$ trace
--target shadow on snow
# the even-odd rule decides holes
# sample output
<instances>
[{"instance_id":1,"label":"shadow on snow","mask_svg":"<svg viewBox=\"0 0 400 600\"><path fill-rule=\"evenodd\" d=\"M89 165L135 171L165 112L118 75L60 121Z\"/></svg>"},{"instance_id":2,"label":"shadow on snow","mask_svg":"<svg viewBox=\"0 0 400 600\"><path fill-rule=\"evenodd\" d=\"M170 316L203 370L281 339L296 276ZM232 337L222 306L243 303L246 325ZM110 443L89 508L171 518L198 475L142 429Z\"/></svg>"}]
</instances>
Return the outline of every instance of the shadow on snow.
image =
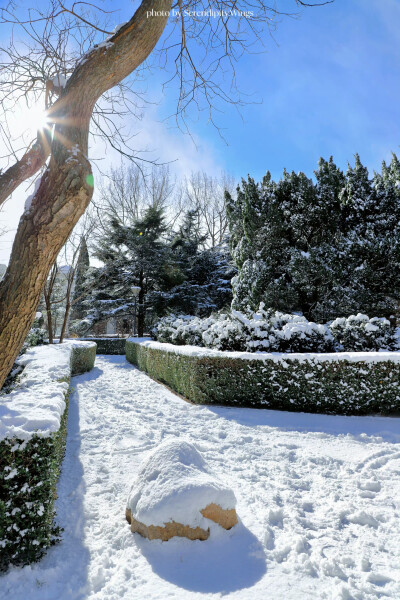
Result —
<instances>
[{"instance_id":1,"label":"shadow on snow","mask_svg":"<svg viewBox=\"0 0 400 600\"><path fill-rule=\"evenodd\" d=\"M173 538L167 542L143 539L139 534L134 534L137 546L151 566L154 573L165 580L187 590L205 593L215 593L226 594L255 585L266 573L266 560L263 547L257 538L240 522L229 532L222 531L213 539L213 530L208 541L191 541L179 538Z\"/></svg>"},{"instance_id":2,"label":"shadow on snow","mask_svg":"<svg viewBox=\"0 0 400 600\"><path fill-rule=\"evenodd\" d=\"M250 427L265 426L303 433L314 432L324 433L330 435L351 435L362 441L370 441L369 436L377 436L388 442L395 443L400 443L400 418L396 417L328 415L322 414L281 411L266 409L259 409L213 406L208 405L208 409L213 413L224 419L235 422L241 425Z\"/></svg>"}]
</instances>

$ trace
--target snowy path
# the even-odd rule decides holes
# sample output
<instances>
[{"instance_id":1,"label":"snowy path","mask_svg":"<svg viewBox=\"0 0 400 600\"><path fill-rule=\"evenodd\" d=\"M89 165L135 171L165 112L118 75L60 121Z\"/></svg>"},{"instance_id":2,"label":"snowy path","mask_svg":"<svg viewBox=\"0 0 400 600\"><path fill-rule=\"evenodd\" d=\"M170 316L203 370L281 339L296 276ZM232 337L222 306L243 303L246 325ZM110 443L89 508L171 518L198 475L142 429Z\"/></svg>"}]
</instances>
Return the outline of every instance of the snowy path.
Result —
<instances>
[{"instance_id":1,"label":"snowy path","mask_svg":"<svg viewBox=\"0 0 400 600\"><path fill-rule=\"evenodd\" d=\"M218 598L227 595L233 599L250 600L368 599L400 597L400 418L334 417L261 410L200 407L190 405L117 356L98 356L93 372L74 378L75 391L71 397L67 451L59 487L58 520L65 529L63 543L51 549L39 565L12 570L0 579L0 597L14 600L119 599L134 600ZM241 524L202 543L175 538L167 543L151 542L131 533L124 515L126 498L138 466L148 450L169 436L180 436L194 442L215 471L235 490Z\"/></svg>"}]
</instances>

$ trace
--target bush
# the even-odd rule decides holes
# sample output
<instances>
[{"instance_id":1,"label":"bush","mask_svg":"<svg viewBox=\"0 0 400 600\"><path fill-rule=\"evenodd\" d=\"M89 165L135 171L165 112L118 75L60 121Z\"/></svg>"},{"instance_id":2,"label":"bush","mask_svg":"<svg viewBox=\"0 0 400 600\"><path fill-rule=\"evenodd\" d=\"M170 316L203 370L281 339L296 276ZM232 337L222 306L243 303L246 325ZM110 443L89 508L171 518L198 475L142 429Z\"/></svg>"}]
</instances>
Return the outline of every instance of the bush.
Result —
<instances>
[{"instance_id":1,"label":"bush","mask_svg":"<svg viewBox=\"0 0 400 600\"><path fill-rule=\"evenodd\" d=\"M125 355L125 346L126 338L81 338L81 341L86 341L95 342L97 346L96 354L119 355Z\"/></svg>"},{"instance_id":2,"label":"bush","mask_svg":"<svg viewBox=\"0 0 400 600\"><path fill-rule=\"evenodd\" d=\"M339 318L327 325L310 322L305 317L293 314L286 314L270 309L265 309L262 302L255 313L233 310L227 314L217 314L206 319L190 316L169 316L161 319L152 332L153 338L161 342L179 345L196 345L226 351L269 352L316 352L393 350L397 348L395 330L387 319L374 317L370 319L367 315L358 314L345 318Z\"/></svg>"},{"instance_id":3,"label":"bush","mask_svg":"<svg viewBox=\"0 0 400 600\"><path fill-rule=\"evenodd\" d=\"M384 318L370 318L366 315L360 313L346 318L339 318L333 321L330 325L330 329L335 340L339 350L349 351L392 350L396 349L396 341L393 328L388 320Z\"/></svg>"},{"instance_id":4,"label":"bush","mask_svg":"<svg viewBox=\"0 0 400 600\"><path fill-rule=\"evenodd\" d=\"M243 350L246 345L246 337L244 328L241 322L237 319L233 319L228 315L222 314L203 331L202 336L202 345L211 348L228 351L234 351Z\"/></svg>"},{"instance_id":5,"label":"bush","mask_svg":"<svg viewBox=\"0 0 400 600\"><path fill-rule=\"evenodd\" d=\"M86 371L94 365L96 344L70 343L29 350L20 360L25 367L21 382L23 389L19 390L17 385L11 392L11 396L6 394L1 397L0 438L0 570L5 570L9 564L24 565L39 560L48 548L60 538L60 528L54 524L54 501L56 497L56 487L65 446L68 405L68 392L70 375Z\"/></svg>"},{"instance_id":6,"label":"bush","mask_svg":"<svg viewBox=\"0 0 400 600\"><path fill-rule=\"evenodd\" d=\"M21 353L26 352L27 348L33 347L47 343L47 333L43 327L43 318L42 313L36 313L35 319L22 347Z\"/></svg>"},{"instance_id":7,"label":"bush","mask_svg":"<svg viewBox=\"0 0 400 600\"><path fill-rule=\"evenodd\" d=\"M76 375L84 373L91 370L93 367L95 362L97 345L93 342L81 342L76 344L73 342L67 345L72 345L71 362L71 374Z\"/></svg>"},{"instance_id":8,"label":"bush","mask_svg":"<svg viewBox=\"0 0 400 600\"><path fill-rule=\"evenodd\" d=\"M16 565L25 565L39 560L50 546L60 539L61 530L54 522L54 501L56 497L56 487L65 447L67 415L67 407L63 415L60 429L48 437L40 437L35 435L27 442L14 438L1 440L0 448L0 570L5 570L10 563Z\"/></svg>"},{"instance_id":9,"label":"bush","mask_svg":"<svg viewBox=\"0 0 400 600\"><path fill-rule=\"evenodd\" d=\"M166 349L152 346L152 342L139 342L127 340L127 359L154 378L168 385L177 392L197 404L212 404L308 412L349 415L379 413L385 414L400 410L399 378L400 367L396 353L393 358L379 355L372 361L347 359L341 355L308 355L294 359L284 357L264 357L255 355L254 359L245 359L227 354L215 355L205 349L194 355L184 348Z\"/></svg>"},{"instance_id":10,"label":"bush","mask_svg":"<svg viewBox=\"0 0 400 600\"><path fill-rule=\"evenodd\" d=\"M202 338L202 333L215 322L216 318L210 317L204 319L195 316L181 315L169 315L159 320L157 324L151 332L153 338L165 343L171 343L177 345L203 345Z\"/></svg>"},{"instance_id":11,"label":"bush","mask_svg":"<svg viewBox=\"0 0 400 600\"><path fill-rule=\"evenodd\" d=\"M191 345L204 346L220 350L257 352L261 351L280 352L309 352L316 351L323 352L332 351L334 348L332 335L326 326L310 322L301 316L280 313L271 309L265 310L262 302L256 312L248 314L234 310L227 314L220 314L204 319L188 316L177 316L172 315L161 320L153 331L153 337L161 342L167 342L178 345Z\"/></svg>"}]
</instances>

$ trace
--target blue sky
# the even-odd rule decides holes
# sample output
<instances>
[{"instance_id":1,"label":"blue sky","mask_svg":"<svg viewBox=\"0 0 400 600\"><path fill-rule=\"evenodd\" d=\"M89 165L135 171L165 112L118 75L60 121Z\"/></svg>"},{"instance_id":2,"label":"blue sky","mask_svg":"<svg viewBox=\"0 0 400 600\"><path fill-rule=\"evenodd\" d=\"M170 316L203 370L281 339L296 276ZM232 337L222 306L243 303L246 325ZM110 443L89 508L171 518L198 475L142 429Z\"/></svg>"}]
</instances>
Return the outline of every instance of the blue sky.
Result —
<instances>
[{"instance_id":1,"label":"blue sky","mask_svg":"<svg viewBox=\"0 0 400 600\"><path fill-rule=\"evenodd\" d=\"M223 132L225 141L209 122L205 113L195 114L189 128L196 144L174 127L174 121L164 122L165 118L174 112L176 87L171 86L163 96L160 83L169 77L154 70L147 83L151 97L157 104L148 110L142 123L133 123L134 131L138 132L137 145L154 150L153 156L165 160L176 160L172 168L180 176L189 170L198 168L217 173L222 169L229 171L238 179L249 174L259 180L268 169L276 179L280 177L283 169L303 171L311 177L320 156L327 158L332 155L339 166L345 170L357 151L370 170L379 169L383 159L390 160L391 151L400 153L400 1L394 0L336 0L332 4L321 7L300 9L298 18L281 18L273 38L266 36L265 53L244 56L237 66L237 77L241 90L250 95L251 103L238 110L230 105L219 105L215 117ZM294 0L281 0L276 3L281 10L297 10Z\"/></svg>"},{"instance_id":2,"label":"blue sky","mask_svg":"<svg viewBox=\"0 0 400 600\"><path fill-rule=\"evenodd\" d=\"M391 151L400 152L400 2L396 0L336 0L333 4L322 7L301 9L299 19L283 18L277 28L274 39L266 38L266 53L244 56L237 66L237 76L240 88L251 96L255 103L242 107L240 116L234 107L226 104L216 118L224 132L225 142L203 113L190 124L194 142L164 118L174 110L174 88L163 96L159 86L165 75L154 70L147 83L151 99L156 102L145 113L143 122L132 122L132 129L137 133L136 146L154 151L153 156L165 161L174 160L171 169L179 178L192 170L203 169L214 175L226 169L238 179L249 174L258 179L269 169L274 178L279 178L284 167L312 175L319 157L332 157L343 170L357 151L370 170L379 169L382 159L390 159ZM7 204L0 218L12 231L16 227L26 194L23 189ZM0 262L7 262L13 231L0 241ZM120 3L121 13L115 15L116 23L125 20L134 5L129 2ZM281 0L277 6L285 10L296 6L292 0ZM0 35L4 38L8 34L4 29ZM99 154L99 149L92 149L92 153Z\"/></svg>"},{"instance_id":3,"label":"blue sky","mask_svg":"<svg viewBox=\"0 0 400 600\"><path fill-rule=\"evenodd\" d=\"M238 66L238 79L245 92L254 92L254 100L261 102L241 109L242 119L233 107L225 106L225 116L216 118L223 127L228 146L223 142L216 131L205 120L193 125L192 130L196 136L201 154L208 150L217 164L230 171L237 177L251 175L260 179L267 169L278 179L284 167L289 170L302 171L311 176L320 155L326 158L332 155L339 166L344 169L357 151L369 169L379 169L382 159L389 159L391 151L398 152L400 143L400 2L393 0L338 0L332 5L302 10L300 19L282 19L275 34L275 42L268 40L266 54L245 57ZM168 114L168 103L159 109L160 114ZM288 6L293 4L285 1L282 5Z\"/></svg>"}]
</instances>

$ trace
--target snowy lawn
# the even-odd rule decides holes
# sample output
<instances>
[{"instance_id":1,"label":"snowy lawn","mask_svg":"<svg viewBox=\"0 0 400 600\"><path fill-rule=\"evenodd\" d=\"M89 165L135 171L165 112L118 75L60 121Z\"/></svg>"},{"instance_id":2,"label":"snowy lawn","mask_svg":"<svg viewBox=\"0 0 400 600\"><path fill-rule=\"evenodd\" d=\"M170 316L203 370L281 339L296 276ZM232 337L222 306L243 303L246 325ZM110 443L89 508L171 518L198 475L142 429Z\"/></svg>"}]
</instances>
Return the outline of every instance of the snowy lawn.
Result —
<instances>
[{"instance_id":1,"label":"snowy lawn","mask_svg":"<svg viewBox=\"0 0 400 600\"><path fill-rule=\"evenodd\" d=\"M0 597L12 600L101 599L113 600L218 598L224 596L246 600L372 599L400 597L400 418L330 416L247 409L192 406L126 362L122 356L98 356L93 371L72 379L75 389L70 402L67 451L59 486L58 521L65 530L62 543L51 549L41 563L21 569L13 569L0 578ZM175 538L167 542L149 541L131 532L125 517L126 500L141 461L162 439L178 437L194 442L216 473L235 491L240 523L228 532L215 526L208 541L191 541Z\"/></svg>"}]
</instances>

